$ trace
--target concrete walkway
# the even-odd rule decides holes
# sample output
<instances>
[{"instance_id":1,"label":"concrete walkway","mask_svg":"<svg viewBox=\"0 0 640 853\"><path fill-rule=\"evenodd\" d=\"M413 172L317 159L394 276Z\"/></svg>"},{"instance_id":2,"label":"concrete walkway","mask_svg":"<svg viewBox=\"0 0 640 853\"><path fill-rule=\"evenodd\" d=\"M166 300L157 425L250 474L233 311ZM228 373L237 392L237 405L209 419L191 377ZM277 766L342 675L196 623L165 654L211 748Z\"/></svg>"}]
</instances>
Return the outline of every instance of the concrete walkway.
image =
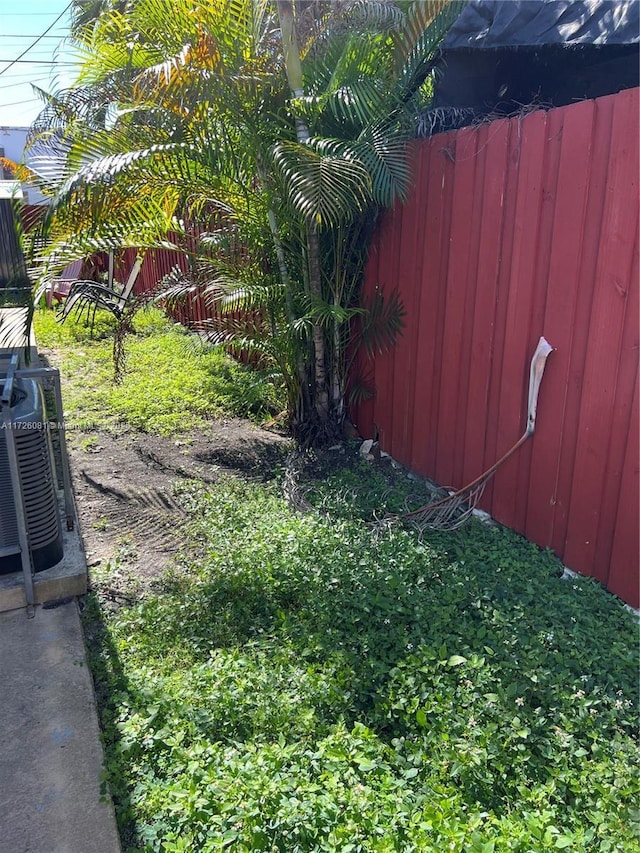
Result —
<instances>
[{"instance_id":1,"label":"concrete walkway","mask_svg":"<svg viewBox=\"0 0 640 853\"><path fill-rule=\"evenodd\" d=\"M28 619L24 609L0 613L0 853L119 853L120 848L112 804L100 801L100 778L103 759L92 683L86 660L76 599L51 609L36 607L34 619Z\"/></svg>"}]
</instances>

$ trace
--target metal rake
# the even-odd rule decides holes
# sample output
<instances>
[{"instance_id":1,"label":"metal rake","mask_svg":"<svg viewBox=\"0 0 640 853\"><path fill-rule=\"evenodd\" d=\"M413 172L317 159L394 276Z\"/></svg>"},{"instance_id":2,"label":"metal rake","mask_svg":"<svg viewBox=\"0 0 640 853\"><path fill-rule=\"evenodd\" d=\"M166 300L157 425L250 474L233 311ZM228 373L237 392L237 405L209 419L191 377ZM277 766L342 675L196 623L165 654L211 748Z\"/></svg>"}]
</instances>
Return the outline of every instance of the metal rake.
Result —
<instances>
[{"instance_id":1,"label":"metal rake","mask_svg":"<svg viewBox=\"0 0 640 853\"><path fill-rule=\"evenodd\" d=\"M534 433L538 395L547 358L554 348L542 336L532 358L530 369L527 424L525 432L513 446L493 465L470 483L456 491L452 491L444 498L403 514L385 516L383 521L401 520L414 526L421 530L454 530L464 524L476 508L487 484L497 471Z\"/></svg>"}]
</instances>

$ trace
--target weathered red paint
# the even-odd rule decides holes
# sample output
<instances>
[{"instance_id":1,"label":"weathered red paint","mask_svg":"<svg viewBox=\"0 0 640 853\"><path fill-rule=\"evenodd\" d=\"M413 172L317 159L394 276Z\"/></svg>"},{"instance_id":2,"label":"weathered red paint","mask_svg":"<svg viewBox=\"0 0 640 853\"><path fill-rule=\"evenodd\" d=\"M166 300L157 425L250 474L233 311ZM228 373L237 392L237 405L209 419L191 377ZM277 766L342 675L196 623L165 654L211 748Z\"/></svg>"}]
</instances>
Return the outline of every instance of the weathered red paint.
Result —
<instances>
[{"instance_id":1,"label":"weathered red paint","mask_svg":"<svg viewBox=\"0 0 640 853\"><path fill-rule=\"evenodd\" d=\"M491 465L524 431L529 361L541 334L556 348L548 362L540 394L536 434L497 474L484 496L483 507L502 522L557 553L570 568L595 577L633 606L639 606L638 497L638 129L640 89L631 89L612 96L438 136L416 145L415 190L404 207L385 215L371 253L364 291L379 285L400 290L407 312L405 333L393 352L376 357L373 369L376 397L353 413L363 436L379 429L382 448L416 471L447 485L461 487Z\"/></svg>"}]
</instances>

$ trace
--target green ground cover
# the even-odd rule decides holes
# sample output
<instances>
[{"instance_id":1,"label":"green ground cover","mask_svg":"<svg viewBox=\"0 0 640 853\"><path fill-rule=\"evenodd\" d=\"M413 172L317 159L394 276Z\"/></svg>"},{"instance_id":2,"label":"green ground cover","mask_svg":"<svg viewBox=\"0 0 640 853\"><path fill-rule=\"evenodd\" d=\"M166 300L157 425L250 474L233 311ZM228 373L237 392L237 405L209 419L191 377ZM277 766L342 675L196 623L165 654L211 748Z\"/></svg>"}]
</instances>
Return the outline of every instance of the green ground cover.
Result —
<instances>
[{"instance_id":1,"label":"green ground cover","mask_svg":"<svg viewBox=\"0 0 640 853\"><path fill-rule=\"evenodd\" d=\"M162 851L444 851L637 850L637 664L634 617L590 579L561 579L557 560L506 530L473 524L461 532L424 541L399 528L375 532L364 519L374 492L349 512L293 514L275 487L225 480L207 491L195 486L181 491L198 554L187 555L151 595L114 613L100 613L99 597L93 599L85 617L95 630L91 663L99 690L108 761L108 778L127 850ZM364 493L371 484L368 472L348 473L350 494L359 475ZM327 489L337 491L339 474Z\"/></svg>"},{"instance_id":2,"label":"green ground cover","mask_svg":"<svg viewBox=\"0 0 640 853\"><path fill-rule=\"evenodd\" d=\"M280 392L261 374L235 361L218 349L207 347L179 326L168 321L158 309L141 310L135 317L135 334L128 337L126 345L127 365L123 381L114 386L112 355L114 319L108 312L98 313L93 331L71 316L64 324L56 323L54 311L42 309L35 312L34 323L35 332L40 347L57 349L60 354L60 367L64 383L67 420L72 427L85 430L93 428L114 429L123 423L147 432L165 434L189 430L202 426L212 418L231 415L262 419L281 410L283 402Z\"/></svg>"},{"instance_id":3,"label":"green ground cover","mask_svg":"<svg viewBox=\"0 0 640 853\"><path fill-rule=\"evenodd\" d=\"M636 851L638 847L638 733L637 621L592 579L564 577L557 559L508 531L475 523L455 533L419 537L413 531L371 524L375 514L401 510L417 485L398 474L393 483L381 468L353 461L343 466L308 465L302 483L315 510L296 514L284 500L277 470L267 484L222 477L215 485L183 484L175 493L186 514L187 546L171 569L142 590L134 577L117 604L100 590L122 582L122 565L103 566L85 603L84 620L106 751L105 785L112 793L126 853L308 852L495 853L502 851ZM36 317L38 339L62 360L65 399L72 419L176 430L186 406L192 420L235 410L240 399L263 381L217 354L194 347L157 315L147 315L129 344L129 371L121 387L112 388L108 323L91 339L80 326L56 326L45 312ZM165 386L168 365L179 385ZM184 394L174 408L177 386Z\"/></svg>"}]
</instances>

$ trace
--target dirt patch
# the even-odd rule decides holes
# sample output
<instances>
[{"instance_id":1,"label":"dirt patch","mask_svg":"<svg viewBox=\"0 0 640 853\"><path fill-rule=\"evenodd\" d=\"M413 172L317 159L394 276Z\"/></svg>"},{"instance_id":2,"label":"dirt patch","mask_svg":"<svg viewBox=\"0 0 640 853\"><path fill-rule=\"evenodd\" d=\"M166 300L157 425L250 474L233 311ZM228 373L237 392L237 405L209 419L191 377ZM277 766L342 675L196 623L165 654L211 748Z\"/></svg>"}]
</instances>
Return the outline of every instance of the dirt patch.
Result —
<instances>
[{"instance_id":1,"label":"dirt patch","mask_svg":"<svg viewBox=\"0 0 640 853\"><path fill-rule=\"evenodd\" d=\"M247 421L230 419L214 422L206 429L169 437L126 430L116 436L107 433L78 431L68 435L69 455L80 525L85 545L90 577L109 567L111 575L134 577L142 584L159 575L184 544L184 515L174 496L175 483L187 480L197 480L207 483L215 482L222 473L267 480L272 477L276 468L283 463L290 444L283 436L260 429Z\"/></svg>"}]
</instances>

